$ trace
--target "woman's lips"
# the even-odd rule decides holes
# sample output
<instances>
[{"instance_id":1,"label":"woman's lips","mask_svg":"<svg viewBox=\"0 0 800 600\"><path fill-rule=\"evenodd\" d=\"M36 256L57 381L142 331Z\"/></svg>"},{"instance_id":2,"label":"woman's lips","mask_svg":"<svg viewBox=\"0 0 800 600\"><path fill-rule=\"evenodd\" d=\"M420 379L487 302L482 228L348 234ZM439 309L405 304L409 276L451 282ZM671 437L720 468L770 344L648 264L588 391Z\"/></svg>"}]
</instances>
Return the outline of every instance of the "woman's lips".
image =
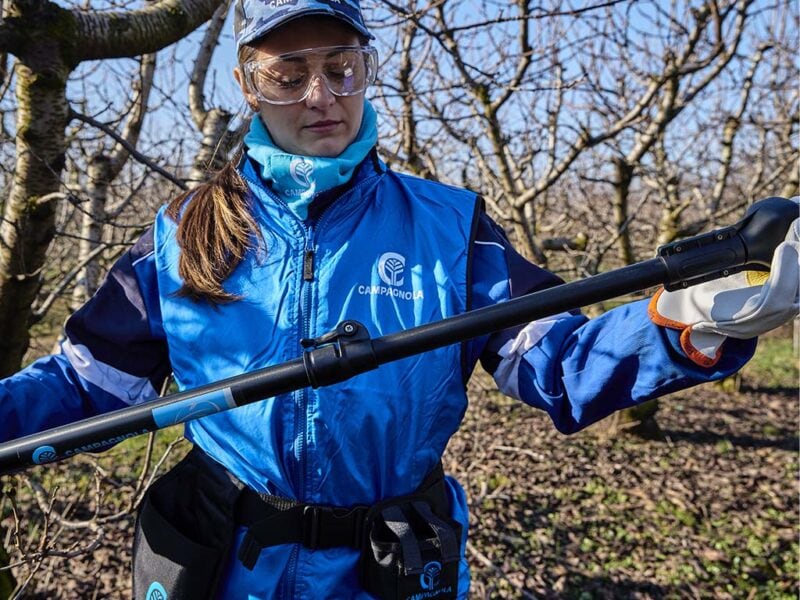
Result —
<instances>
[{"instance_id":1,"label":"woman's lips","mask_svg":"<svg viewBox=\"0 0 800 600\"><path fill-rule=\"evenodd\" d=\"M306 129L310 130L316 133L327 133L331 132L337 128L341 123L341 121L324 120L326 121L319 121L306 126Z\"/></svg>"}]
</instances>

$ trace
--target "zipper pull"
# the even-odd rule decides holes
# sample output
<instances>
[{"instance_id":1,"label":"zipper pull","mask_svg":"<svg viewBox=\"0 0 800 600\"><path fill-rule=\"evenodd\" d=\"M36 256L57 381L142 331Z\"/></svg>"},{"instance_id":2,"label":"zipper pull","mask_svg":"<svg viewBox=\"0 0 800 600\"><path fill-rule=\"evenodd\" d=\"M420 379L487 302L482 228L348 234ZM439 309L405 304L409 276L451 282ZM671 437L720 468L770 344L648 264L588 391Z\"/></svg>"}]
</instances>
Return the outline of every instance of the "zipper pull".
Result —
<instances>
[{"instance_id":1,"label":"zipper pull","mask_svg":"<svg viewBox=\"0 0 800 600\"><path fill-rule=\"evenodd\" d=\"M303 266L303 277L304 281L309 281L309 282L314 280L314 249L306 249L304 253Z\"/></svg>"}]
</instances>

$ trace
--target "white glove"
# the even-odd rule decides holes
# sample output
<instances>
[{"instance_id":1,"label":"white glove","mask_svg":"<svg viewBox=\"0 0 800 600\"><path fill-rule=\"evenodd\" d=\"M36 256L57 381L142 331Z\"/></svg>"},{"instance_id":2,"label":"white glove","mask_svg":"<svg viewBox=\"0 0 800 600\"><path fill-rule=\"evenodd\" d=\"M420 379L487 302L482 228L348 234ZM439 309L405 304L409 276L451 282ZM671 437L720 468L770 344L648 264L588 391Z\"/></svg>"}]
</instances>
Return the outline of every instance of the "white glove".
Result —
<instances>
[{"instance_id":1,"label":"white glove","mask_svg":"<svg viewBox=\"0 0 800 600\"><path fill-rule=\"evenodd\" d=\"M672 292L661 290L651 300L649 311L651 320L660 325L681 330L681 347L693 361L703 366L713 366L720 358L722 344L727 337L746 339L759 336L793 319L800 309L800 219L795 219L784 240L775 250L769 274L755 271L748 271Z\"/></svg>"}]
</instances>

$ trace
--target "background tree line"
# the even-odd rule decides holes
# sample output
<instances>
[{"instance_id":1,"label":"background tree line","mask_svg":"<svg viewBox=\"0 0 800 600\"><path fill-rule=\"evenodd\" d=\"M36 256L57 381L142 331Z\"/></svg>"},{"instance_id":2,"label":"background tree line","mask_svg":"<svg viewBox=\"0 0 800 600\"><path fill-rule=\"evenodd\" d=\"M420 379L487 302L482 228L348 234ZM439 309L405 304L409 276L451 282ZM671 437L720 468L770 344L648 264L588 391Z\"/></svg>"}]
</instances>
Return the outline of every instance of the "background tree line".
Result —
<instances>
[{"instance_id":1,"label":"background tree line","mask_svg":"<svg viewBox=\"0 0 800 600\"><path fill-rule=\"evenodd\" d=\"M489 209L524 255L571 280L650 257L658 245L739 219L747 205L763 196L798 194L798 7L789 0L683 0L670 3L641 0L545 1L371 0L362 1L382 58L377 82L370 95L380 116L381 154L392 167L480 191ZM148 227L159 204L203 180L234 151L248 118L217 45L232 55L226 3L218 0L161 0L157 2L56 3L45 0L3 0L0 36L0 376L7 376L35 357L54 350L62 320L95 291L106 269ZM26 571L48 548L18 543L16 553ZM45 505L52 492L27 475L21 477ZM121 514L129 514L139 489Z\"/></svg>"}]
</instances>

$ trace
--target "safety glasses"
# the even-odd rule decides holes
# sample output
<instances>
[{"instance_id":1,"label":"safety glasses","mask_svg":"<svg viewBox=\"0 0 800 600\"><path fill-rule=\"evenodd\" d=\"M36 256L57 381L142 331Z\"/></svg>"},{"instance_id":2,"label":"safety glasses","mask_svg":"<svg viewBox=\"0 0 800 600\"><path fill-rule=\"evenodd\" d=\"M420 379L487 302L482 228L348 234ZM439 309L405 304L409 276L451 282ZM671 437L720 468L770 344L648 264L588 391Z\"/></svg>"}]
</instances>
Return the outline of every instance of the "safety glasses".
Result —
<instances>
[{"instance_id":1,"label":"safety glasses","mask_svg":"<svg viewBox=\"0 0 800 600\"><path fill-rule=\"evenodd\" d=\"M259 101L277 105L285 105L303 102L311 91L313 82L319 77L331 94L337 96L352 96L361 93L375 80L377 68L377 50L370 46L333 46L306 49L260 60L248 62L242 67L249 89L255 94Z\"/></svg>"}]
</instances>

